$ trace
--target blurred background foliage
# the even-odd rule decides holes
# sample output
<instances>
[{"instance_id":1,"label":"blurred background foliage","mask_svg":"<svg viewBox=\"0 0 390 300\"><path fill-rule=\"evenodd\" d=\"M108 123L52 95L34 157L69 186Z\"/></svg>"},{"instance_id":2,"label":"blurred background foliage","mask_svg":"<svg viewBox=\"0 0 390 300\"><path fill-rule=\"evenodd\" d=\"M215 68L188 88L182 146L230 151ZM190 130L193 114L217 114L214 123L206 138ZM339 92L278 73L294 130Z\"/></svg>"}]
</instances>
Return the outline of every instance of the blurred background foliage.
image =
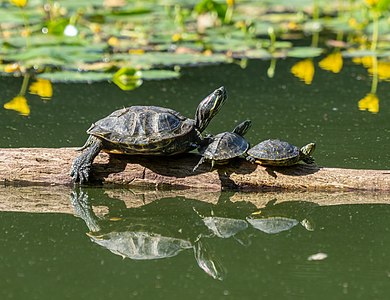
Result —
<instances>
[{"instance_id":1,"label":"blurred background foliage","mask_svg":"<svg viewBox=\"0 0 390 300\"><path fill-rule=\"evenodd\" d=\"M376 92L379 81L390 81L390 0L350 0L346 1L304 0L289 1L283 0L250 1L218 0L150 0L146 1L128 0L74 0L54 1L32 0L2 0L0 4L0 71L3 76L25 76L19 95L5 104L4 108L17 110L23 115L29 115L28 104L24 97L27 90L47 101L52 95L51 82L84 82L111 81L124 90L131 90L141 85L144 80L154 80L180 77L180 66L223 63L236 63L245 68L248 59L263 59L271 61L266 75L273 78L278 60L288 57L296 58L297 62L291 68L290 73L309 86L315 77L316 67L313 58L320 57L318 68L338 74L343 68L343 60L347 58L364 67L372 78L372 89L359 103L359 109L377 113L379 109Z\"/></svg>"}]
</instances>

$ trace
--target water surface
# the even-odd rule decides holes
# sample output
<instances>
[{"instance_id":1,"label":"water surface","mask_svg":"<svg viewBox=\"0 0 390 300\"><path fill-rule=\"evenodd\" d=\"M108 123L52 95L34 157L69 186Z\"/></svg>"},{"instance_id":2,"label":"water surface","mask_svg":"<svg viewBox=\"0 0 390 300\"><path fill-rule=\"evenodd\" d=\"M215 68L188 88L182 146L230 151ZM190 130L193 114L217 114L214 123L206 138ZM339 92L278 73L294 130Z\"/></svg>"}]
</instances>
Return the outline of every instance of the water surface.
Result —
<instances>
[{"instance_id":1,"label":"water surface","mask_svg":"<svg viewBox=\"0 0 390 300\"><path fill-rule=\"evenodd\" d=\"M187 297L194 299L279 299L284 298L315 299L387 299L390 292L390 255L389 220L390 206L386 205L386 196L376 195L373 202L370 196L356 196L356 201L329 206L326 202L311 201L307 196L275 201L257 194L257 200L232 200L232 194L224 193L212 201L174 194L149 201L143 195L132 205L125 204L123 199L99 188L86 190L85 205L78 206L70 189L62 192L70 209L64 213L33 212L14 212L6 208L0 214L0 275L0 299L180 299ZM376 114L358 110L358 102L370 91L371 79L364 68L347 60L341 73L334 74L317 69L312 85L306 85L290 74L294 59L277 63L275 77L271 79L265 75L270 62L252 60L244 70L237 65L208 66L184 69L179 80L151 81L130 92L125 92L110 83L86 84L54 84L52 100L43 101L36 95L26 95L32 113L26 118L10 110L0 109L0 147L65 147L82 145L87 137L85 131L91 123L124 106L140 104L167 106L192 117L200 100L217 87L225 85L230 97L208 128L208 132L215 133L232 129L236 123L248 118L253 121L253 128L247 135L249 142L255 143L267 138L281 138L300 146L312 141L317 142L316 161L321 166L363 169L390 169L390 134L389 83L380 82L376 96L380 99L380 110ZM118 245L135 237L134 232L143 232L155 237L168 237L175 247L169 258L147 259L124 252ZM0 100L4 103L16 96L22 80L12 78L0 78ZM33 197L50 201L51 188ZM22 192L18 199L29 199L26 193L15 188L7 190L10 195ZM269 223L253 223L253 219L267 219ZM110 244L108 237L122 241ZM160 253L156 243L153 254ZM10 198L2 197L0 201L5 203Z\"/></svg>"}]
</instances>

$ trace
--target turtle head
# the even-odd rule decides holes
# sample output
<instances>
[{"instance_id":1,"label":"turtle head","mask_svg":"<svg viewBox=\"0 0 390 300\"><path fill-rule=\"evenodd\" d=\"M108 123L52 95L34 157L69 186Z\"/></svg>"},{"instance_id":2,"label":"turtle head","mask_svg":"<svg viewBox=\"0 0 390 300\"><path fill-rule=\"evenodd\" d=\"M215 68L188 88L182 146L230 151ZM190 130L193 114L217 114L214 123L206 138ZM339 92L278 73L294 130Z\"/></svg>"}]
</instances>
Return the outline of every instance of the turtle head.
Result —
<instances>
[{"instance_id":1,"label":"turtle head","mask_svg":"<svg viewBox=\"0 0 390 300\"><path fill-rule=\"evenodd\" d=\"M313 164L315 161L313 157L311 156L314 151L316 147L316 144L314 143L310 143L304 146L300 149L301 157L301 158L305 163L309 164Z\"/></svg>"},{"instance_id":2,"label":"turtle head","mask_svg":"<svg viewBox=\"0 0 390 300\"><path fill-rule=\"evenodd\" d=\"M196 126L200 132L203 132L208 125L211 120L218 112L224 103L227 98L227 92L223 86L213 92L204 99L201 102L198 106L195 117Z\"/></svg>"},{"instance_id":3,"label":"turtle head","mask_svg":"<svg viewBox=\"0 0 390 300\"><path fill-rule=\"evenodd\" d=\"M316 147L316 144L314 143L310 143L306 145L301 148L300 150L304 155L309 156L313 153Z\"/></svg>"},{"instance_id":4,"label":"turtle head","mask_svg":"<svg viewBox=\"0 0 390 300\"><path fill-rule=\"evenodd\" d=\"M237 134L241 136L244 136L250 128L252 123L251 122L250 120L246 120L236 126L233 130L233 133Z\"/></svg>"}]
</instances>

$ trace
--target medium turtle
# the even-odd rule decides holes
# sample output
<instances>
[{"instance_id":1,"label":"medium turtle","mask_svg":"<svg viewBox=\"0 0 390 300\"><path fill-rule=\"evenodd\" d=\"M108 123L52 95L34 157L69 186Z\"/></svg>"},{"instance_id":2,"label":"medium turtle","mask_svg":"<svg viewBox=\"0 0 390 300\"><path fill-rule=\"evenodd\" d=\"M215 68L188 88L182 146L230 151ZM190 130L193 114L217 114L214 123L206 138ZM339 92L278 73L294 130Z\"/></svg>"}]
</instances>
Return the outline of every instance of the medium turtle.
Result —
<instances>
[{"instance_id":1,"label":"medium turtle","mask_svg":"<svg viewBox=\"0 0 390 300\"><path fill-rule=\"evenodd\" d=\"M215 163L220 164L226 163L230 159L243 155L249 148L249 144L243 137L251 126L251 120L246 120L234 128L232 132L225 132L209 137L210 141L207 145L201 148L200 151L202 153L202 157L196 166L194 167L193 171L195 171L200 165L206 161L211 161L211 167L212 169Z\"/></svg>"},{"instance_id":2,"label":"medium turtle","mask_svg":"<svg viewBox=\"0 0 390 300\"><path fill-rule=\"evenodd\" d=\"M220 87L202 100L197 109L194 119L190 119L171 109L154 106L133 106L117 110L108 116L94 123L86 132L90 135L85 145L79 150L85 150L81 155L74 160L70 174L75 182L80 181L80 183L88 181L92 162L101 150L110 153L136 155L172 155L187 152L192 150L199 146L202 142L203 138L201 134L205 129L211 120L220 109L227 98L227 94L224 87Z\"/></svg>"},{"instance_id":3,"label":"medium turtle","mask_svg":"<svg viewBox=\"0 0 390 300\"><path fill-rule=\"evenodd\" d=\"M311 155L315 149L315 143L310 143L300 149L296 146L292 145L287 142L276 139L270 139L259 143L247 151L247 155L246 159L253 163L258 163L262 165L271 166L290 166L296 164L301 161L310 164L314 163L314 159Z\"/></svg>"}]
</instances>

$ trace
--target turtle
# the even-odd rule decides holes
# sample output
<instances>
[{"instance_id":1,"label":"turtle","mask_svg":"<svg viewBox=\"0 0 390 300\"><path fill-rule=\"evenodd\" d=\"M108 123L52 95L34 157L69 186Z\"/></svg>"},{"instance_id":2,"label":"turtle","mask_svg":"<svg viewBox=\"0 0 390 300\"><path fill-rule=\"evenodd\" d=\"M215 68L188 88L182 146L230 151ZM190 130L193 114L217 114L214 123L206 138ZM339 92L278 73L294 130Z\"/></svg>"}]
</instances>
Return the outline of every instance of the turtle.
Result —
<instances>
[{"instance_id":1,"label":"turtle","mask_svg":"<svg viewBox=\"0 0 390 300\"><path fill-rule=\"evenodd\" d=\"M243 137L247 132L251 126L251 120L245 120L234 128L232 132L226 132L220 133L214 136L208 136L209 141L208 144L202 146L199 151L201 152L202 156L198 163L193 170L194 171L202 164L206 161L211 161L211 168L213 168L215 163L219 164L223 164L229 162L227 161L233 158L238 157L246 153L250 146L248 142Z\"/></svg>"},{"instance_id":2,"label":"turtle","mask_svg":"<svg viewBox=\"0 0 390 300\"><path fill-rule=\"evenodd\" d=\"M175 155L193 150L201 145L204 139L201 134L205 129L227 99L227 94L226 89L222 86L214 91L200 102L197 108L194 119L187 118L174 110L167 108L155 106L132 106L114 111L113 113L91 125L87 132L89 136L84 146L79 149L80 151L84 150L81 155L76 158L72 165L70 174L75 182L79 181L81 183L88 181L92 162L101 150L110 153L116 154L139 155Z\"/></svg>"},{"instance_id":3,"label":"turtle","mask_svg":"<svg viewBox=\"0 0 390 300\"><path fill-rule=\"evenodd\" d=\"M178 255L183 250L188 249L192 249L193 247L192 243L188 240L165 236L151 232L135 231L127 231L119 232L113 231L102 234L91 232L87 233L87 234L93 242L108 249L113 253L121 256L124 258L129 258L133 260L152 260L172 257Z\"/></svg>"},{"instance_id":4,"label":"turtle","mask_svg":"<svg viewBox=\"0 0 390 300\"><path fill-rule=\"evenodd\" d=\"M306 145L301 148L299 148L287 142L276 139L269 139L261 142L248 150L246 159L253 163L258 163L262 165L269 166L291 166L301 161L310 164L314 163L314 159L311 155L315 149L315 143L310 143Z\"/></svg>"},{"instance_id":5,"label":"turtle","mask_svg":"<svg viewBox=\"0 0 390 300\"><path fill-rule=\"evenodd\" d=\"M112 253L129 259L142 261L149 260L154 260L174 257L183 251L192 249L196 262L201 269L214 279L223 280L226 272L223 266L210 243L211 239L204 237L201 233L197 234L195 224L190 225L191 229L196 233L194 237L183 234L182 222L176 222L182 218L187 222L190 222L182 212L172 219L173 222L167 222L166 216L160 214L161 218L156 217L155 210L149 211L146 206L142 209L144 213L139 215L140 211L134 208L126 209L127 213L132 210L136 210L138 214L126 214L126 211L121 211L121 216L119 219L106 216L96 216L87 190L83 191L80 187L80 190L74 190L71 195L71 203L75 211L76 215L83 219L89 230L87 234L91 241L107 249ZM166 221L161 222L162 218Z\"/></svg>"},{"instance_id":6,"label":"turtle","mask_svg":"<svg viewBox=\"0 0 390 300\"><path fill-rule=\"evenodd\" d=\"M299 221L295 219L291 218L276 216L272 217L262 218L257 218L247 217L247 220L254 228L269 234L275 234L280 232L289 230L299 224Z\"/></svg>"}]
</instances>

